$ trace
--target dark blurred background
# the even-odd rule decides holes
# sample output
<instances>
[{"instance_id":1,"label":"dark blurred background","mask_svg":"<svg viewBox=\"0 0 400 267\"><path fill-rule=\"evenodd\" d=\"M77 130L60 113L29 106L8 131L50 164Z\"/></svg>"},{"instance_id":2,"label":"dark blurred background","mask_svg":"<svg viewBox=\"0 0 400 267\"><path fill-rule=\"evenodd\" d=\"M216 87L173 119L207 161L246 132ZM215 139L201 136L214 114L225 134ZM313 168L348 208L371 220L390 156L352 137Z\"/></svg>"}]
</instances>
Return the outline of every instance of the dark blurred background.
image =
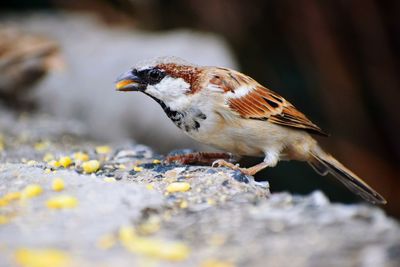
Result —
<instances>
[{"instance_id":1,"label":"dark blurred background","mask_svg":"<svg viewBox=\"0 0 400 267\"><path fill-rule=\"evenodd\" d=\"M134 31L138 30L158 34L182 28L205 33L213 33L226 41L232 52L238 69L285 97L323 129L331 134L331 138L318 138L324 147L363 178L387 199L388 203L384 208L392 215L400 217L400 180L399 176L400 144L400 111L398 102L400 98L400 1L356 0L350 1L342 0L328 1L306 0L293 1L283 0L256 0L252 1L230 0L148 0L141 0L23 1L18 0L1 3L3 13L23 16L28 12L78 12L97 16L102 23L102 27L121 27ZM289 191L302 194L321 188L332 201L349 202L360 201L334 180L317 176L310 167L303 163L293 162L282 162L278 167L259 174L258 178L268 177L273 191ZM196 48L191 53L207 55L208 51ZM114 72L119 73L123 69L119 69Z\"/></svg>"}]
</instances>

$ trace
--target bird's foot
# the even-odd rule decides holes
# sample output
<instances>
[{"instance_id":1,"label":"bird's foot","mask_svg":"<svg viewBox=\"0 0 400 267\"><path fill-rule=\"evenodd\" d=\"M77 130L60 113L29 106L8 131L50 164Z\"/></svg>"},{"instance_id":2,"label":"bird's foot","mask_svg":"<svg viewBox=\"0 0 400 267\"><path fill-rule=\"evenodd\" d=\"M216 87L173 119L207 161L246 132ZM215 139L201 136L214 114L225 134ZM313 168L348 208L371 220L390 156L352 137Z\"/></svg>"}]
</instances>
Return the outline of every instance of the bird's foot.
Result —
<instances>
[{"instance_id":1,"label":"bird's foot","mask_svg":"<svg viewBox=\"0 0 400 267\"><path fill-rule=\"evenodd\" d=\"M268 166L268 163L264 162L262 162L252 167L248 168L241 168L240 169L239 164L233 164L222 159L220 159L213 162L212 167L226 167L234 170L238 170L241 172L245 175L253 176L255 174Z\"/></svg>"},{"instance_id":2,"label":"bird's foot","mask_svg":"<svg viewBox=\"0 0 400 267\"><path fill-rule=\"evenodd\" d=\"M167 156L165 160L166 163L172 163L186 165L193 165L197 164L204 165L209 165L217 161L216 159L220 159L222 158L226 163L238 161L237 160L234 155L233 155L229 153L211 152L195 152L193 153L183 154L181 155Z\"/></svg>"}]
</instances>

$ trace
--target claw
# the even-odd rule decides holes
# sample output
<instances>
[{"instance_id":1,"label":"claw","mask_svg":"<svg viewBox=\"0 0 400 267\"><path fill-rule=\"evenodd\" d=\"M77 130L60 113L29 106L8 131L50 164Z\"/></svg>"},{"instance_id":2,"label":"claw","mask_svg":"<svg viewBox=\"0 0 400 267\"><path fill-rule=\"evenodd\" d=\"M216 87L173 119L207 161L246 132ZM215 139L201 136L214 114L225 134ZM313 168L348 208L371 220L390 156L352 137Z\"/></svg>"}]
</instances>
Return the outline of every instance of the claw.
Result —
<instances>
[{"instance_id":1,"label":"claw","mask_svg":"<svg viewBox=\"0 0 400 267\"><path fill-rule=\"evenodd\" d=\"M217 160L212 163L212 167L227 167L233 170L238 170L241 172L245 175L252 176L261 170L267 167L268 165L268 163L264 162L262 162L252 167L248 168L240 168L239 164L233 164L221 159Z\"/></svg>"},{"instance_id":2,"label":"claw","mask_svg":"<svg viewBox=\"0 0 400 267\"><path fill-rule=\"evenodd\" d=\"M211 166L214 168L215 167L220 167L221 165L221 161L223 160L215 160L212 164Z\"/></svg>"}]
</instances>

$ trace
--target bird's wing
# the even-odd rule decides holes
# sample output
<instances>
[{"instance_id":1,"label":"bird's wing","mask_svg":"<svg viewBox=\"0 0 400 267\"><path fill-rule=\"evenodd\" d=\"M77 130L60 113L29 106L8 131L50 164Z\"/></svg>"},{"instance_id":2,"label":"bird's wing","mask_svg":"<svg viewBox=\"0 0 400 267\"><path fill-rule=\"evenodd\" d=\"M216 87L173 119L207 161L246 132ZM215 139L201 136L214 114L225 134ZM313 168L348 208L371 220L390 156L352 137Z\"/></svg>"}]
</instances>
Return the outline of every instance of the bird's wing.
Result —
<instances>
[{"instance_id":1,"label":"bird's wing","mask_svg":"<svg viewBox=\"0 0 400 267\"><path fill-rule=\"evenodd\" d=\"M265 120L277 124L300 129L321 135L327 135L318 126L313 123L302 113L295 108L292 104L276 93L261 85L251 78L241 73L234 71L225 69L221 69L221 71L225 71L224 79L221 78L222 75L217 75L217 78L211 80L215 84L219 84L219 87L224 90L225 98L225 102L231 110L235 111L243 118L259 120Z\"/></svg>"}]
</instances>

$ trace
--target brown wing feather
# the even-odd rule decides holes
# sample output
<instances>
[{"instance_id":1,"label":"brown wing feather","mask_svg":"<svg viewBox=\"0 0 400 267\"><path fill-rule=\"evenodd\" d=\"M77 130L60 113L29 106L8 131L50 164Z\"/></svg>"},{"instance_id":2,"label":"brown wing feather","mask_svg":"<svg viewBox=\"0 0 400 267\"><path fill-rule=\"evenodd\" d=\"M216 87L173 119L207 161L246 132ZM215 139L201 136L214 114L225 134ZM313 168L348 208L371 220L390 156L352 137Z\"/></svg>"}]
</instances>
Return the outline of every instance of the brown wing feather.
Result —
<instances>
[{"instance_id":1,"label":"brown wing feather","mask_svg":"<svg viewBox=\"0 0 400 267\"><path fill-rule=\"evenodd\" d=\"M318 126L313 123L302 113L295 108L292 104L276 93L262 86L249 77L237 72L229 71L228 77L235 77L231 83L224 82L224 91L227 95L227 103L230 108L235 111L243 117L248 119L267 120L272 123L305 130L312 133L327 136ZM250 88L248 93L237 97L234 95L236 89L244 85Z\"/></svg>"}]
</instances>

